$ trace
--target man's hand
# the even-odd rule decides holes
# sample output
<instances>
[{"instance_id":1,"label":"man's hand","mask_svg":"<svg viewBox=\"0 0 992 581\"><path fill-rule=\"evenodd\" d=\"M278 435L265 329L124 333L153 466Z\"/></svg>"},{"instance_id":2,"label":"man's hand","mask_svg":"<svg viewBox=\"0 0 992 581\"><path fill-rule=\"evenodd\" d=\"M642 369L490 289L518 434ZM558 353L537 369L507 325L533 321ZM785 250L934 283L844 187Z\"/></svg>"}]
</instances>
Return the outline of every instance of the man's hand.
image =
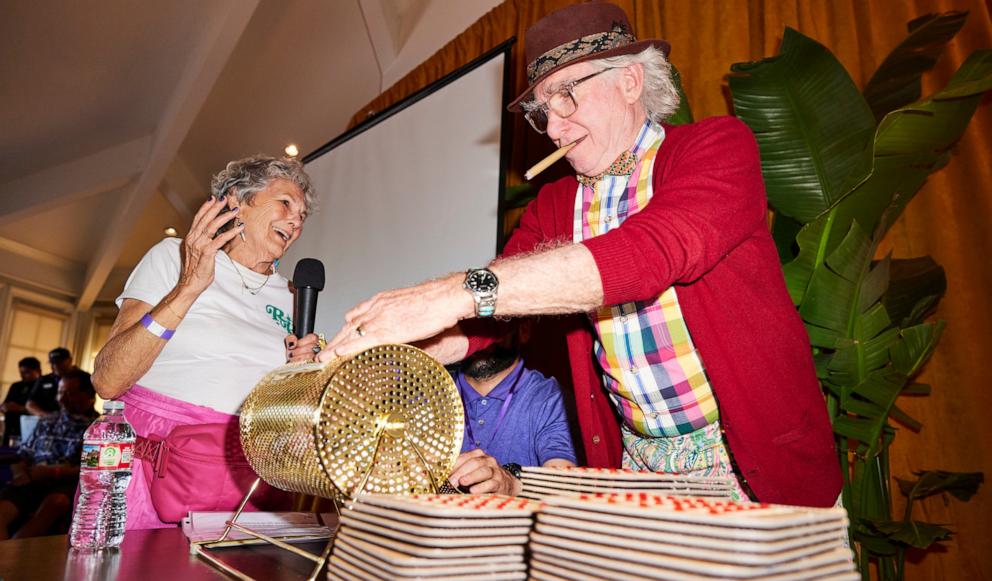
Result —
<instances>
[{"instance_id":1,"label":"man's hand","mask_svg":"<svg viewBox=\"0 0 992 581\"><path fill-rule=\"evenodd\" d=\"M429 281L416 286L383 292L360 304L346 314L344 326L317 357L322 362L338 357L350 356L369 348L384 344L408 343L433 337L457 324L459 320L474 315L474 304L470 295L463 287L464 274L455 273L445 277Z\"/></svg>"},{"instance_id":2,"label":"man's hand","mask_svg":"<svg viewBox=\"0 0 992 581\"><path fill-rule=\"evenodd\" d=\"M468 487L469 491L474 494L491 493L512 496L518 495L522 489L522 483L500 467L496 459L486 454L480 448L462 454L457 458L454 469L448 480L454 487Z\"/></svg>"}]
</instances>

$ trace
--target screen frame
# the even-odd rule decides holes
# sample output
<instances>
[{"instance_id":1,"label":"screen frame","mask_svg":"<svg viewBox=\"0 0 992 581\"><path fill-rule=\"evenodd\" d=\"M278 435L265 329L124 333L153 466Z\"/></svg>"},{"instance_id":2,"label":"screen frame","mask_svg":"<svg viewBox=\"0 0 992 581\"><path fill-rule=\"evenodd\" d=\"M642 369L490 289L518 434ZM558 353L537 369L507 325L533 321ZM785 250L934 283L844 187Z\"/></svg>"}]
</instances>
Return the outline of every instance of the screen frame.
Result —
<instances>
[{"instance_id":1,"label":"screen frame","mask_svg":"<svg viewBox=\"0 0 992 581\"><path fill-rule=\"evenodd\" d=\"M517 37L511 37L470 62L414 93L378 112L370 111L367 119L302 157L301 162L305 164L309 163L358 136L407 108L431 95L500 55L504 55L502 86L500 128L499 179L497 209L497 230L494 242L494 255L498 255L505 243L506 183L506 175L509 166L512 124L510 114L507 108L511 100L512 50Z\"/></svg>"}]
</instances>

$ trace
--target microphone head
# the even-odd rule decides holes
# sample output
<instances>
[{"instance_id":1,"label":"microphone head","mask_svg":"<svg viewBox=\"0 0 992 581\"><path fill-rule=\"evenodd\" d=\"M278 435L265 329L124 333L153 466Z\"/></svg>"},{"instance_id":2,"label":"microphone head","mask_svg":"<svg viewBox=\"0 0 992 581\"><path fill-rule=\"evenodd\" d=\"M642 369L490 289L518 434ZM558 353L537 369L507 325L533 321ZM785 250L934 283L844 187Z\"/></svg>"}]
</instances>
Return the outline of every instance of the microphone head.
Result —
<instances>
[{"instance_id":1,"label":"microphone head","mask_svg":"<svg viewBox=\"0 0 992 581\"><path fill-rule=\"evenodd\" d=\"M293 285L297 288L305 288L307 287L322 291L325 285L325 275L324 266L320 260L312 258L304 258L299 260L295 268L293 279Z\"/></svg>"}]
</instances>

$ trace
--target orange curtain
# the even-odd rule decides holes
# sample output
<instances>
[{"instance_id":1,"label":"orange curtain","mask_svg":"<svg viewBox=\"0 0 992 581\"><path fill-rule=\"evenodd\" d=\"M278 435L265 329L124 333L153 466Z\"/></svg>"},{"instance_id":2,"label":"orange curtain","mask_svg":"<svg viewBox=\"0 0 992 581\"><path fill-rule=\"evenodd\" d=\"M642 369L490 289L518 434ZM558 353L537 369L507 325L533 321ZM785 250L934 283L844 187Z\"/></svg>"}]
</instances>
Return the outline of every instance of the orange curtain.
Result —
<instances>
[{"instance_id":1,"label":"orange curtain","mask_svg":"<svg viewBox=\"0 0 992 581\"><path fill-rule=\"evenodd\" d=\"M987 98L973 119L949 166L932 177L888 236L882 250L900 258L930 255L947 270L948 290L936 316L949 322L937 351L919 380L934 387L929 398L903 398L899 405L925 425L919 435L900 428L891 453L892 475L908 478L914 470L983 471L992 478L992 422L982 418L992 407L992 389L987 389L981 361L992 353L992 230L986 226L992 222L992 109ZM791 26L832 49L858 84L863 87L882 60L906 35L906 22L926 13L969 10L968 22L924 81L924 96L941 88L972 51L992 47L992 20L986 0L693 0L631 0L615 2L627 11L638 38L665 37L673 46L671 58L680 73L696 119L732 113L725 77L733 63L776 55L784 27ZM908 579L992 579L992 494L986 488L968 503L930 498L915 509L915 518L937 523L949 523L958 533L940 552L911 556ZM462 66L513 35L522 43L525 29L546 13L573 2L566 0L507 0L354 116L354 124ZM546 140L535 136L520 116L514 116L510 184L519 183L521 172L551 149ZM517 91L526 86L522 44L513 50L514 85ZM895 515L902 514L902 499L896 491Z\"/></svg>"}]
</instances>

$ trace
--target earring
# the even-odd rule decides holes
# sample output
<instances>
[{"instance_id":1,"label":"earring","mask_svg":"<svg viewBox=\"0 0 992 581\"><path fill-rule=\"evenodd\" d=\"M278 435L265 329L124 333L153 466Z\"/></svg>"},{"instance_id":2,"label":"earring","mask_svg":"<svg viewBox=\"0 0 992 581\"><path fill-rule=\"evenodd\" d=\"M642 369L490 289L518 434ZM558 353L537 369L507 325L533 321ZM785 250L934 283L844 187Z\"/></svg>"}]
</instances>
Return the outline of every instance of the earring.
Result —
<instances>
[{"instance_id":1,"label":"earring","mask_svg":"<svg viewBox=\"0 0 992 581\"><path fill-rule=\"evenodd\" d=\"M244 222L239 219L236 219L235 222L236 227L244 226ZM244 230L242 230L239 234L242 241L246 243L246 238Z\"/></svg>"},{"instance_id":2,"label":"earring","mask_svg":"<svg viewBox=\"0 0 992 581\"><path fill-rule=\"evenodd\" d=\"M280 261L277 257L273 262L271 269L273 274L275 274L280 262Z\"/></svg>"}]
</instances>

